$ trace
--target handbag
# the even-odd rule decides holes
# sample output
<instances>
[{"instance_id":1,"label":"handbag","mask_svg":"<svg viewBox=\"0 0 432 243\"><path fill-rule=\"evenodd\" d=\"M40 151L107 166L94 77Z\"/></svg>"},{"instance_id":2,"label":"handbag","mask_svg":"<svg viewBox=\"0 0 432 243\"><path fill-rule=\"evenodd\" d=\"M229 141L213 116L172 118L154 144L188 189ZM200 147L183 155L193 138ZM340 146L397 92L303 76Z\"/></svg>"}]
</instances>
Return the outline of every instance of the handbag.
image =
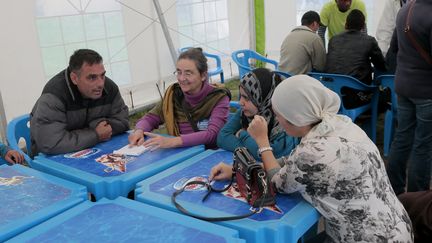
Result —
<instances>
[{"instance_id":1,"label":"handbag","mask_svg":"<svg viewBox=\"0 0 432 243\"><path fill-rule=\"evenodd\" d=\"M171 200L178 210L185 214L198 219L209 221L223 221L240 219L248 217L261 211L264 206L274 205L276 202L276 194L271 182L269 183L264 169L260 163L259 165L246 148L241 147L236 149L234 153L233 174L232 178L228 186L223 189L216 189L211 186L210 182L196 181L187 182L181 189L175 191L172 196ZM185 188L191 185L203 185L207 188L207 192L202 201L206 200L212 191L221 192L228 190L232 185L235 178L237 181L237 186L240 193L254 209L249 213L242 215L223 217L207 217L191 213L182 206L176 201L176 197L180 194L184 192Z\"/></svg>"},{"instance_id":2,"label":"handbag","mask_svg":"<svg viewBox=\"0 0 432 243\"><path fill-rule=\"evenodd\" d=\"M261 164L258 164L253 157L246 148L240 147L235 150L235 154L233 167L233 171L237 180L237 185L241 195L246 198L247 201L251 206L260 208L264 206L268 206L276 204L276 194L272 184L268 182L265 171Z\"/></svg>"}]
</instances>

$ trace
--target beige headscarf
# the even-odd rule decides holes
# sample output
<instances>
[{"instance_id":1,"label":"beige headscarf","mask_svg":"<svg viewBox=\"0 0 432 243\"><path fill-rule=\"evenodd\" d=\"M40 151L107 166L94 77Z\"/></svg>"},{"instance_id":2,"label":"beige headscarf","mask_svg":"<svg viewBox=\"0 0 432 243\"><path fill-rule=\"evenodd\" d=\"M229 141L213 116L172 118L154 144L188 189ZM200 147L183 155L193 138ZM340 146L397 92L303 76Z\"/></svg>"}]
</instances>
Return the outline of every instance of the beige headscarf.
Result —
<instances>
[{"instance_id":1,"label":"beige headscarf","mask_svg":"<svg viewBox=\"0 0 432 243\"><path fill-rule=\"evenodd\" d=\"M334 124L338 123L337 121L347 122L351 121L345 116L336 115L340 107L340 97L335 93L327 88L317 80L306 75L296 75L283 81L277 86L272 98L273 109L288 121L294 125L299 127L313 124L322 121L313 130L317 131L318 129L320 135L324 135L334 130L335 129Z\"/></svg>"}]
</instances>

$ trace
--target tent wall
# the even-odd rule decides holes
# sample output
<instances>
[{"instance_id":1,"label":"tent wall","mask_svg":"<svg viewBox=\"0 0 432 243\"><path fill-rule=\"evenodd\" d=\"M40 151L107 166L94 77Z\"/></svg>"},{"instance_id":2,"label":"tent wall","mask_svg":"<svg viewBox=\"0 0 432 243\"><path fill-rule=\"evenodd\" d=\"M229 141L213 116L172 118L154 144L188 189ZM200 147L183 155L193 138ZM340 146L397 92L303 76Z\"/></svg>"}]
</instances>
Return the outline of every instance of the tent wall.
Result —
<instances>
[{"instance_id":1,"label":"tent wall","mask_svg":"<svg viewBox=\"0 0 432 243\"><path fill-rule=\"evenodd\" d=\"M8 1L3 3L0 9L0 23L2 31L2 37L0 41L1 50L0 61L1 70L0 75L0 84L7 121L9 121L13 118L25 113L29 113L34 102L40 94L45 82L44 74L36 29L34 19L34 1Z\"/></svg>"},{"instance_id":2,"label":"tent wall","mask_svg":"<svg viewBox=\"0 0 432 243\"><path fill-rule=\"evenodd\" d=\"M0 11L0 23L3 31L0 45L3 51L0 60L1 69L0 76L1 90L7 121L25 113L29 113L33 105L39 96L47 80L44 71L35 19L35 1L5 1ZM122 11L126 41L128 43L127 50L132 82L127 85L120 87L125 102L132 108L132 98L135 107L151 103L159 99L159 94L156 87L156 82L163 88L162 80L166 81L167 85L175 80L172 74L175 68L173 63L161 28L159 23L154 23L146 31L142 31L154 21L148 18L157 19L152 0L122 0L123 4L130 7L122 7ZM227 1L230 42L231 51L249 47L249 12L250 2L246 0ZM237 67L231 64L230 53L218 53L224 57L223 66L226 77L237 74ZM174 30L178 30L175 6L165 12L164 16L168 26ZM170 30L176 48L180 48L178 41L179 37L177 32ZM164 12L175 1L159 1ZM217 53L216 51L208 51L212 53Z\"/></svg>"},{"instance_id":3,"label":"tent wall","mask_svg":"<svg viewBox=\"0 0 432 243\"><path fill-rule=\"evenodd\" d=\"M0 57L1 70L0 75L1 92L7 121L24 113L28 113L39 96L47 80L42 63L42 59L35 19L35 1L5 1L0 11L0 23L3 31L0 43L2 50ZM123 97L129 106L134 108L151 103L159 99L159 95L156 84L162 89L175 80L172 74L174 67L161 27L157 22L151 24L157 17L152 0L123 0L122 3L129 7L122 6L122 11L127 47L128 58L131 74L131 83L120 87ZM284 37L297 25L297 1L271 0L273 1L265 1L266 51L270 58L279 60L279 48ZM253 0L241 0L231 1L227 0L227 7L229 24L230 46L231 51L254 47L250 37L253 33L251 19L251 9L253 9ZM180 48L177 22L176 7L172 7L167 10L175 1L160 1L171 35L176 48ZM366 1L372 2L373 6L368 6L369 15L368 28L371 35L375 35L375 26L383 9L384 1ZM236 65L231 62L230 52L226 53L208 49L204 46L204 50L222 55L225 78L238 74ZM321 6L317 6L318 12Z\"/></svg>"}]
</instances>

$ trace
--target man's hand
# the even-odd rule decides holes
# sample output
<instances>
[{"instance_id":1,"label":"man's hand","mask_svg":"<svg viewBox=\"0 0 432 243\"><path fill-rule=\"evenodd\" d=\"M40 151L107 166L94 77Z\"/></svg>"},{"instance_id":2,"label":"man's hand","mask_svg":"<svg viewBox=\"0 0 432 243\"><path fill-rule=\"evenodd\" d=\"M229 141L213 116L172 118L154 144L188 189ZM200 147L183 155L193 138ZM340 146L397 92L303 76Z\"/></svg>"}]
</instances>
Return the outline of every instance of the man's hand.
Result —
<instances>
[{"instance_id":1,"label":"man's hand","mask_svg":"<svg viewBox=\"0 0 432 243\"><path fill-rule=\"evenodd\" d=\"M183 142L182 143L181 137L168 137L160 136L160 135L148 132L144 132L144 135L150 137L142 144L146 147L151 147L152 149L150 150L154 151L158 148L171 148L178 147L182 146Z\"/></svg>"},{"instance_id":2,"label":"man's hand","mask_svg":"<svg viewBox=\"0 0 432 243\"><path fill-rule=\"evenodd\" d=\"M112 135L112 128L108 122L106 121L102 121L96 126L95 130L97 134L100 141L106 141L110 139Z\"/></svg>"},{"instance_id":3,"label":"man's hand","mask_svg":"<svg viewBox=\"0 0 432 243\"><path fill-rule=\"evenodd\" d=\"M137 145L139 146L143 144L144 142L144 134L143 130L139 129L137 129L132 133L130 134L128 138L129 144L131 146Z\"/></svg>"},{"instance_id":4,"label":"man's hand","mask_svg":"<svg viewBox=\"0 0 432 243\"><path fill-rule=\"evenodd\" d=\"M23 164L24 160L24 156L22 154L15 150L10 150L6 153L5 158L5 160L10 163L13 164Z\"/></svg>"}]
</instances>

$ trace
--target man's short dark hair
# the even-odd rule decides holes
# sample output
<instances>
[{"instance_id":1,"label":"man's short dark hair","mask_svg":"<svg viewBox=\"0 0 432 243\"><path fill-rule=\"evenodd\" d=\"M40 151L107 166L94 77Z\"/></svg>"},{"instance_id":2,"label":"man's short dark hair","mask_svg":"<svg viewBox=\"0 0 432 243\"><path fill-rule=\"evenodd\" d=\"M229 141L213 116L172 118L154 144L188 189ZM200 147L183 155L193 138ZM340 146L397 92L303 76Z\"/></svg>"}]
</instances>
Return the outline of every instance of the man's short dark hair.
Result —
<instances>
[{"instance_id":1,"label":"man's short dark hair","mask_svg":"<svg viewBox=\"0 0 432 243\"><path fill-rule=\"evenodd\" d=\"M351 11L347 17L346 22L346 29L351 30L357 30L359 31L363 29L365 25L365 17L363 13L359 10L357 9L355 9Z\"/></svg>"},{"instance_id":2,"label":"man's short dark hair","mask_svg":"<svg viewBox=\"0 0 432 243\"><path fill-rule=\"evenodd\" d=\"M308 11L302 16L301 21L301 25L306 26L310 25L314 22L316 22L320 24L320 17L318 13L314 11Z\"/></svg>"},{"instance_id":3,"label":"man's short dark hair","mask_svg":"<svg viewBox=\"0 0 432 243\"><path fill-rule=\"evenodd\" d=\"M90 65L97 64L101 63L103 59L102 58L96 51L88 49L77 49L71 56L69 62L69 69L72 71L79 71L84 63L88 63Z\"/></svg>"}]
</instances>

